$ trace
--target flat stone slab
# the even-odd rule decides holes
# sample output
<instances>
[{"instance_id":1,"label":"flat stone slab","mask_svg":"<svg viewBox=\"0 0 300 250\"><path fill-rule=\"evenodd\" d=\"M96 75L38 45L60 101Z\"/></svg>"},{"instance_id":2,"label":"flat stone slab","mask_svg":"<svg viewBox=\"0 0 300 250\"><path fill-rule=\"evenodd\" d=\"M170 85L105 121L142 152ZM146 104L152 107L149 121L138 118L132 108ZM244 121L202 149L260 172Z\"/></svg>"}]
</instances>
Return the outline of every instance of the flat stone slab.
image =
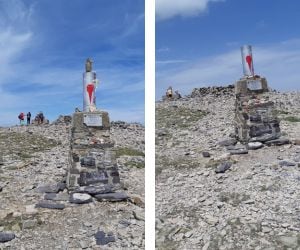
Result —
<instances>
[{"instance_id":1,"label":"flat stone slab","mask_svg":"<svg viewBox=\"0 0 300 250\"><path fill-rule=\"evenodd\" d=\"M80 186L87 186L91 184L101 183L105 183L104 184L108 183L108 176L106 172L104 171L100 171L98 172L84 172L80 173L80 177L78 182Z\"/></svg>"},{"instance_id":2,"label":"flat stone slab","mask_svg":"<svg viewBox=\"0 0 300 250\"><path fill-rule=\"evenodd\" d=\"M65 208L65 205L63 204L61 204L53 202L48 201L44 200L46 201L41 201L37 204L36 205L35 207L37 208L41 208L56 209L61 210Z\"/></svg>"},{"instance_id":3,"label":"flat stone slab","mask_svg":"<svg viewBox=\"0 0 300 250\"><path fill-rule=\"evenodd\" d=\"M70 203L81 204L85 204L91 202L92 202L92 198L91 195L83 193L72 193L70 196Z\"/></svg>"},{"instance_id":4,"label":"flat stone slab","mask_svg":"<svg viewBox=\"0 0 300 250\"><path fill-rule=\"evenodd\" d=\"M232 155L247 154L248 154L248 150L246 149L236 149L232 150L229 150L229 153Z\"/></svg>"},{"instance_id":5,"label":"flat stone slab","mask_svg":"<svg viewBox=\"0 0 300 250\"><path fill-rule=\"evenodd\" d=\"M99 194L94 197L99 201L124 201L128 199L129 198L127 194L123 192L114 192L116 193L113 193Z\"/></svg>"},{"instance_id":6,"label":"flat stone slab","mask_svg":"<svg viewBox=\"0 0 300 250\"><path fill-rule=\"evenodd\" d=\"M255 150L263 147L263 143L259 142L249 142L248 145L248 149L251 150Z\"/></svg>"},{"instance_id":7,"label":"flat stone slab","mask_svg":"<svg viewBox=\"0 0 300 250\"><path fill-rule=\"evenodd\" d=\"M232 165L232 163L230 162L225 162L223 163L222 163L216 167L215 172L216 173L225 173Z\"/></svg>"},{"instance_id":8,"label":"flat stone slab","mask_svg":"<svg viewBox=\"0 0 300 250\"><path fill-rule=\"evenodd\" d=\"M64 190L66 188L66 184L62 182L59 183L51 185L47 185L41 186L37 188L37 191L41 193L57 193Z\"/></svg>"},{"instance_id":9,"label":"flat stone slab","mask_svg":"<svg viewBox=\"0 0 300 250\"><path fill-rule=\"evenodd\" d=\"M297 164L295 163L287 160L283 160L279 162L279 165L282 166L294 166Z\"/></svg>"},{"instance_id":10,"label":"flat stone slab","mask_svg":"<svg viewBox=\"0 0 300 250\"><path fill-rule=\"evenodd\" d=\"M61 201L68 201L69 199L69 194L65 193L46 193L44 197L45 200Z\"/></svg>"},{"instance_id":11,"label":"flat stone slab","mask_svg":"<svg viewBox=\"0 0 300 250\"><path fill-rule=\"evenodd\" d=\"M15 234L11 233L0 232L0 243L2 243L10 241L14 239L15 238Z\"/></svg>"},{"instance_id":12,"label":"flat stone slab","mask_svg":"<svg viewBox=\"0 0 300 250\"><path fill-rule=\"evenodd\" d=\"M113 191L113 189L111 185L107 184L104 184L100 186L83 186L76 189L75 190L76 193L86 193L92 195L102 194L107 193L112 193Z\"/></svg>"},{"instance_id":13,"label":"flat stone slab","mask_svg":"<svg viewBox=\"0 0 300 250\"><path fill-rule=\"evenodd\" d=\"M254 142L257 141L261 142L265 142L278 139L279 136L278 135L270 134L265 134L267 135L263 135L258 137L252 137L250 140L250 142Z\"/></svg>"},{"instance_id":14,"label":"flat stone slab","mask_svg":"<svg viewBox=\"0 0 300 250\"><path fill-rule=\"evenodd\" d=\"M95 235L96 240L96 244L99 245L106 245L111 242L115 242L116 241L114 236L112 235L114 234L107 234L103 231L98 231Z\"/></svg>"},{"instance_id":15,"label":"flat stone slab","mask_svg":"<svg viewBox=\"0 0 300 250\"><path fill-rule=\"evenodd\" d=\"M280 139L271 140L264 143L269 146L274 145L278 146L286 144L289 144L290 142L290 140L286 138L278 138Z\"/></svg>"},{"instance_id":16,"label":"flat stone slab","mask_svg":"<svg viewBox=\"0 0 300 250\"><path fill-rule=\"evenodd\" d=\"M228 146L235 145L237 142L237 140L233 138L228 138L230 139L225 139L218 142L219 145L222 146Z\"/></svg>"}]
</instances>

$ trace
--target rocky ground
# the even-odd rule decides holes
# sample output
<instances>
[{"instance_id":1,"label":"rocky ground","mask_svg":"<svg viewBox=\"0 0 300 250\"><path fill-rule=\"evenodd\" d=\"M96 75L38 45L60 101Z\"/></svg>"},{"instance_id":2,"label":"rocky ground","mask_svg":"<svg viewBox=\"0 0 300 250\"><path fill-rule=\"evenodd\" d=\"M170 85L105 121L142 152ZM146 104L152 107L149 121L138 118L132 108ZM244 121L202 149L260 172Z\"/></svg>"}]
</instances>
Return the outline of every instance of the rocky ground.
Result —
<instances>
[{"instance_id":1,"label":"rocky ground","mask_svg":"<svg viewBox=\"0 0 300 250\"><path fill-rule=\"evenodd\" d=\"M118 158L120 177L126 191L130 198L127 202L99 202L95 200L87 204L74 204L69 202L69 196L64 185L68 166L69 134L69 125L62 122L51 125L44 125L16 126L8 128L0 128L0 249L81 249L144 249L144 127L138 124L129 124L120 122L113 124L111 130L113 138L116 142L116 150ZM57 202L60 206L54 209L35 207L46 196L45 189L57 189L59 200Z\"/></svg>"},{"instance_id":2,"label":"rocky ground","mask_svg":"<svg viewBox=\"0 0 300 250\"><path fill-rule=\"evenodd\" d=\"M204 89L195 89L191 95L178 100L160 102L156 102L156 249L200 249L204 250L223 249L269 249L300 249L300 93L279 93L273 92L267 93L275 103L276 111L281 120L281 125L282 136L290 140L289 144L278 146L268 146L255 150L249 150L247 154L231 155L222 144L234 131L234 93L229 89L210 90ZM216 169L226 162L231 164L229 169L223 173L216 173Z\"/></svg>"}]
</instances>

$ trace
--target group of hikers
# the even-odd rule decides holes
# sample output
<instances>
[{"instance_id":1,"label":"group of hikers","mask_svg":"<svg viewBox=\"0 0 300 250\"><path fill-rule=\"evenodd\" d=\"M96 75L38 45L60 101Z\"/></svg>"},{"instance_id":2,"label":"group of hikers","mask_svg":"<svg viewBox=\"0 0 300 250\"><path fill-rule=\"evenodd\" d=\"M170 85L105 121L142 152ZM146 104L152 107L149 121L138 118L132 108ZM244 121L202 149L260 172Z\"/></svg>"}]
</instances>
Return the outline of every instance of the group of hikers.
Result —
<instances>
[{"instance_id":1,"label":"group of hikers","mask_svg":"<svg viewBox=\"0 0 300 250\"><path fill-rule=\"evenodd\" d=\"M39 124L43 124L44 122L44 117L43 112L39 112L36 116L34 120L35 122L35 123ZM21 112L18 117L19 121L20 121L20 125L24 125L25 115L23 112ZM28 112L26 115L27 121L27 125L30 125L31 123L31 112Z\"/></svg>"}]
</instances>

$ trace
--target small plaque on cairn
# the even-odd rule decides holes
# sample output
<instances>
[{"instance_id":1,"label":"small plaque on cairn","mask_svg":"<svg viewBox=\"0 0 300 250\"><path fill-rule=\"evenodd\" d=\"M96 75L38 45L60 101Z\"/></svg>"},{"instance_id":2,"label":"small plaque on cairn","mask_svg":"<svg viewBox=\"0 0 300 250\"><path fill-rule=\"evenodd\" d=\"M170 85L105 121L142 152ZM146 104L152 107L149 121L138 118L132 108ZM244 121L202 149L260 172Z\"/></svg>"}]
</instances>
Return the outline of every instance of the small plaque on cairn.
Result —
<instances>
[{"instance_id":1,"label":"small plaque on cairn","mask_svg":"<svg viewBox=\"0 0 300 250\"><path fill-rule=\"evenodd\" d=\"M121 196L115 192L121 188L119 174L116 161L116 157L114 149L114 143L111 139L110 134L110 127L109 114L104 111L97 110L95 102L96 77L96 73L92 71L92 62L89 58L86 63L86 71L83 75L83 112L77 112L73 113L71 130L69 166L67 178L67 187L70 193L87 193L91 195L95 195L97 200L103 194L109 194L107 200L114 200L115 195L120 200L126 200L128 195L122 194Z\"/></svg>"},{"instance_id":2,"label":"small plaque on cairn","mask_svg":"<svg viewBox=\"0 0 300 250\"><path fill-rule=\"evenodd\" d=\"M88 126L90 126L101 127L102 125L102 115L100 114L84 114L84 124Z\"/></svg>"},{"instance_id":3,"label":"small plaque on cairn","mask_svg":"<svg viewBox=\"0 0 300 250\"><path fill-rule=\"evenodd\" d=\"M236 136L241 142L245 143L255 141L263 142L276 139L280 137L280 132L279 121L274 111L274 104L266 94L269 90L267 82L265 78L254 74L252 51L251 46L246 46L241 47L244 76L240 80L236 82L235 89L236 100L235 101L235 128Z\"/></svg>"}]
</instances>

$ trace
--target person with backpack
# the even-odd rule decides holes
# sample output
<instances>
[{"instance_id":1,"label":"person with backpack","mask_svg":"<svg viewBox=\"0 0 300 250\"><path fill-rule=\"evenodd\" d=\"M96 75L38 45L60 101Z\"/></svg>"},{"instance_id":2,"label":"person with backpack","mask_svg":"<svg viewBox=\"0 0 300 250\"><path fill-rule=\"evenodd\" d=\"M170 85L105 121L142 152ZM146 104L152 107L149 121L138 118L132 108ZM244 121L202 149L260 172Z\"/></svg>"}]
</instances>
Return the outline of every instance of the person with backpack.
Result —
<instances>
[{"instance_id":1,"label":"person with backpack","mask_svg":"<svg viewBox=\"0 0 300 250\"><path fill-rule=\"evenodd\" d=\"M38 116L38 124L43 124L44 120L44 116L42 111L40 111L37 116Z\"/></svg>"},{"instance_id":2,"label":"person with backpack","mask_svg":"<svg viewBox=\"0 0 300 250\"><path fill-rule=\"evenodd\" d=\"M24 118L24 114L25 113L21 112L18 117L20 121L20 125L23 125Z\"/></svg>"},{"instance_id":3,"label":"person with backpack","mask_svg":"<svg viewBox=\"0 0 300 250\"><path fill-rule=\"evenodd\" d=\"M27 114L27 125L30 125L31 118L31 114L29 111Z\"/></svg>"}]
</instances>

